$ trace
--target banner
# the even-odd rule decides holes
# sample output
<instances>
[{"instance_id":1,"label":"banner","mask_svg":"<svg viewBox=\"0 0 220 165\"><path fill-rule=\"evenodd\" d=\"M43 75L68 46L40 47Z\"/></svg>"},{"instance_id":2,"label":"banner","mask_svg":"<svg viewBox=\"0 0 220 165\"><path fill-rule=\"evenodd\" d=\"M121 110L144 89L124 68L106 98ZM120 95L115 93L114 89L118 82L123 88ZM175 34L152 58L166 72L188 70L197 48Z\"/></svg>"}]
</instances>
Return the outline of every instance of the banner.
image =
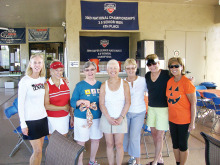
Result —
<instances>
[{"instance_id":1,"label":"banner","mask_svg":"<svg viewBox=\"0 0 220 165\"><path fill-rule=\"evenodd\" d=\"M95 2L81 1L81 11L82 25L82 29L91 30L139 30L138 21L138 3L136 2Z\"/></svg>"},{"instance_id":2,"label":"banner","mask_svg":"<svg viewBox=\"0 0 220 165\"><path fill-rule=\"evenodd\" d=\"M114 59L118 61L125 61L128 57L129 59L129 37L109 37L105 36L97 37L89 37L81 36L80 39L80 60L83 61L87 61L90 59L100 59L100 61L108 61L112 59Z\"/></svg>"},{"instance_id":3,"label":"banner","mask_svg":"<svg viewBox=\"0 0 220 165\"><path fill-rule=\"evenodd\" d=\"M49 28L45 29L28 29L28 34L29 32L28 39L30 41L45 41L49 40Z\"/></svg>"},{"instance_id":4,"label":"banner","mask_svg":"<svg viewBox=\"0 0 220 165\"><path fill-rule=\"evenodd\" d=\"M26 43L25 34L26 34L25 32L25 28L11 28L7 30L0 30L0 44L22 44Z\"/></svg>"}]
</instances>

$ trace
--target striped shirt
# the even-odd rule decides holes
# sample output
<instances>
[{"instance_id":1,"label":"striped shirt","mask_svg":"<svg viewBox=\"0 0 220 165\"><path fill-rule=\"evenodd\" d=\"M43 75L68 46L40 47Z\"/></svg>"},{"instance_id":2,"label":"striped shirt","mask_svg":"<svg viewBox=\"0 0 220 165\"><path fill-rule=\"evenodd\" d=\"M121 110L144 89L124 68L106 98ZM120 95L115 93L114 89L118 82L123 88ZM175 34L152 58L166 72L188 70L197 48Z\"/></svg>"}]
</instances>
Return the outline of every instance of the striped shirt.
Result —
<instances>
[{"instance_id":1,"label":"striped shirt","mask_svg":"<svg viewBox=\"0 0 220 165\"><path fill-rule=\"evenodd\" d=\"M64 80L60 79L60 86L58 87L54 84L51 78L47 82L49 88L49 92L50 104L52 104L58 106L66 106L64 105L69 104L70 96L70 91L68 86ZM47 113L49 117L63 117L68 115L70 113L63 110L53 111L47 110Z\"/></svg>"}]
</instances>

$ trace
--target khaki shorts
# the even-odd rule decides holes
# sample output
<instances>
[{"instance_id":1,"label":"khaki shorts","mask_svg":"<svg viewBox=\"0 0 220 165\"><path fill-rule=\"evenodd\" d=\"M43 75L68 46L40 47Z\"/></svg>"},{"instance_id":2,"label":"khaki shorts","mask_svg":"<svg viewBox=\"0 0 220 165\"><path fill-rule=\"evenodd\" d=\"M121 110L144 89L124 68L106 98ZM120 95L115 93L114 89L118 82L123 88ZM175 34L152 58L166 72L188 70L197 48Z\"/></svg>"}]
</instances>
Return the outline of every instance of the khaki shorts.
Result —
<instances>
[{"instance_id":1,"label":"khaki shorts","mask_svg":"<svg viewBox=\"0 0 220 165\"><path fill-rule=\"evenodd\" d=\"M109 123L105 116L103 115L102 114L100 121L100 130L104 133L114 134L115 133L127 133L127 118L125 117L120 125L117 125L117 126L109 124Z\"/></svg>"},{"instance_id":2,"label":"khaki shorts","mask_svg":"<svg viewBox=\"0 0 220 165\"><path fill-rule=\"evenodd\" d=\"M147 125L150 127L154 127L158 130L163 130L165 131L169 129L169 125L168 112L168 107L150 107L149 105L148 110L147 121Z\"/></svg>"}]
</instances>

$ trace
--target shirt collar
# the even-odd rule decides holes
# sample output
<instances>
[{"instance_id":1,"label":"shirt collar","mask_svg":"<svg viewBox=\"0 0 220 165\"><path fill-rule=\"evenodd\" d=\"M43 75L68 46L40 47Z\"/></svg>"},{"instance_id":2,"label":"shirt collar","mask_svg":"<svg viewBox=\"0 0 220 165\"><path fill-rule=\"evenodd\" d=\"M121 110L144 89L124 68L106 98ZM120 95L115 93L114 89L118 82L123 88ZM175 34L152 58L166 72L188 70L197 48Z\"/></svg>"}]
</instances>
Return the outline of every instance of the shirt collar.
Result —
<instances>
[{"instance_id":1,"label":"shirt collar","mask_svg":"<svg viewBox=\"0 0 220 165\"><path fill-rule=\"evenodd\" d=\"M49 83L52 85L54 85L54 81L53 83L51 76L49 79ZM60 80L60 85L64 84L62 77Z\"/></svg>"}]
</instances>

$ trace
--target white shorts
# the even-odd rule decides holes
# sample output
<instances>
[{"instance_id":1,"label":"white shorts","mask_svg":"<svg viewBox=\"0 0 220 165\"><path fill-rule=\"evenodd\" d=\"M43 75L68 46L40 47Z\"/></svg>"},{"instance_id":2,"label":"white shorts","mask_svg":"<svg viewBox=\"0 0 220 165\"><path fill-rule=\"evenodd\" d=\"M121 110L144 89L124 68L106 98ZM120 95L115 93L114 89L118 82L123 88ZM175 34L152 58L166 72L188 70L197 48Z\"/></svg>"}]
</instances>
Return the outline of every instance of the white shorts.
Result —
<instances>
[{"instance_id":1,"label":"white shorts","mask_svg":"<svg viewBox=\"0 0 220 165\"><path fill-rule=\"evenodd\" d=\"M62 117L48 117L48 124L49 130L49 134L52 134L56 129L59 133L63 134L67 134L69 130L69 115Z\"/></svg>"},{"instance_id":2,"label":"white shorts","mask_svg":"<svg viewBox=\"0 0 220 165\"><path fill-rule=\"evenodd\" d=\"M89 128L84 126L88 125L87 124L87 120L85 119L74 117L74 140L81 142L85 142L89 140L90 139L101 139L103 137L103 133L102 132L99 128L100 119L93 119L92 121L93 123L91 127Z\"/></svg>"}]
</instances>

